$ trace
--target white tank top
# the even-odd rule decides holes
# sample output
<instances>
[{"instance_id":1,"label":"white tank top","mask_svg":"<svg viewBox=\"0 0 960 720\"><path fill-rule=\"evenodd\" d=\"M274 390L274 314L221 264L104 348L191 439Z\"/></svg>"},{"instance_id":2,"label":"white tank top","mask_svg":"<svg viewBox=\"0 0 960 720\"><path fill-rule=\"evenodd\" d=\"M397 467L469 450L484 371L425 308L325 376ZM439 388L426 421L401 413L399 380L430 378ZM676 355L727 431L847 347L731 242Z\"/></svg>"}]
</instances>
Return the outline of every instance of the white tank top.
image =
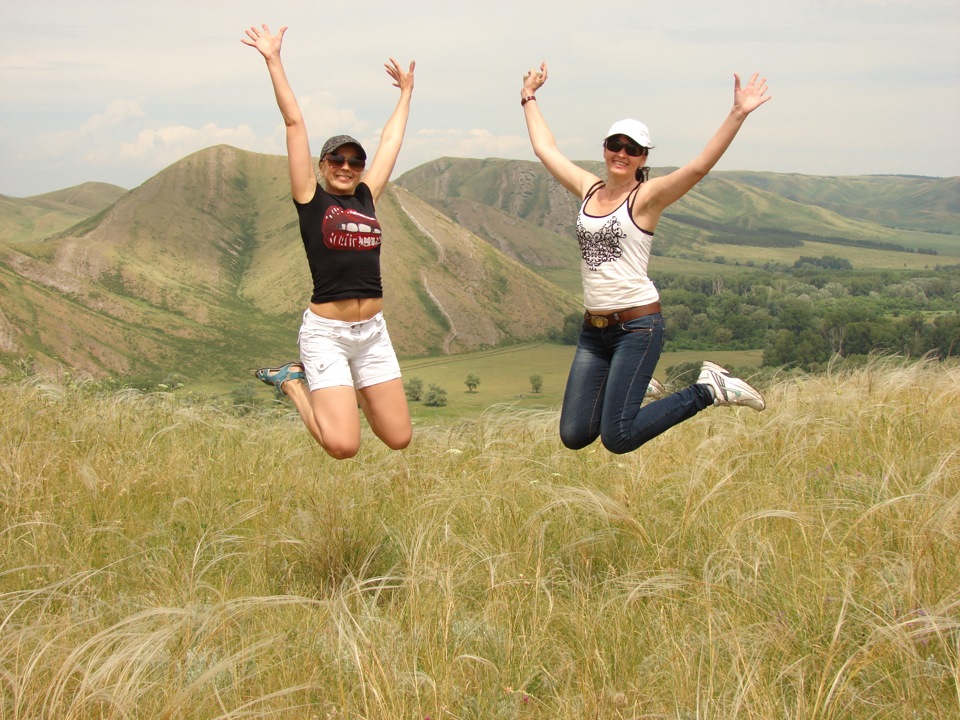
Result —
<instances>
[{"instance_id":1,"label":"white tank top","mask_svg":"<svg viewBox=\"0 0 960 720\"><path fill-rule=\"evenodd\" d=\"M582 254L581 270L585 308L591 313L602 314L659 301L659 293L646 273L654 234L636 226L631 212L639 184L613 212L604 216L593 216L586 213L585 208L590 199L603 184L599 182L589 190L581 205L577 221L577 237Z\"/></svg>"}]
</instances>

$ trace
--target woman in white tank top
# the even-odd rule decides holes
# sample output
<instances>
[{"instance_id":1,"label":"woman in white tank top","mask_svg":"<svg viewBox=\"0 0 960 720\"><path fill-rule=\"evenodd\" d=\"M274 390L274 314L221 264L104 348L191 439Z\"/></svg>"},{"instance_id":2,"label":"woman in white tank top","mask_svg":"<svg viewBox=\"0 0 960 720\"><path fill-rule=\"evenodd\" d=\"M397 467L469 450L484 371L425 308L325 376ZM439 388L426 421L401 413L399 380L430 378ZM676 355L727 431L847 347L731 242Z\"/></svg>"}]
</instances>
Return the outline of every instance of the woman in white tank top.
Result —
<instances>
[{"instance_id":1,"label":"woman in white tank top","mask_svg":"<svg viewBox=\"0 0 960 720\"><path fill-rule=\"evenodd\" d=\"M711 405L743 405L760 411L766 406L760 392L714 363L705 362L696 384L669 395L652 376L662 351L664 328L657 289L646 273L654 234L664 209L684 195L709 172L729 146L749 114L768 100L766 81L754 74L744 87L735 74L733 108L696 159L665 176L649 179L646 163L651 143L646 125L632 118L615 122L604 137L603 150L606 171L603 179L569 161L559 150L537 102L536 93L548 79L546 62L524 74L520 101L534 152L553 177L582 201L576 225L582 258L581 267L586 313L564 395L560 424L561 439L568 448L579 449L599 438L610 452L628 453L673 426ZM648 395L657 399L643 405Z\"/></svg>"}]
</instances>

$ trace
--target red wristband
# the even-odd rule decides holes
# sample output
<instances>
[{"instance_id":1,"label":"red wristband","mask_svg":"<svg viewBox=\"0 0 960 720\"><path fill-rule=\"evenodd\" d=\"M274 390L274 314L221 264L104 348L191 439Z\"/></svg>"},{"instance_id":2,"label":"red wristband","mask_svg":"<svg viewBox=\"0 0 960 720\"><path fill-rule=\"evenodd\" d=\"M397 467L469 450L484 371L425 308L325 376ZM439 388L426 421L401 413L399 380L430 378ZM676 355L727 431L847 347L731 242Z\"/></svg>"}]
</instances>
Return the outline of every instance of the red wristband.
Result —
<instances>
[{"instance_id":1,"label":"red wristband","mask_svg":"<svg viewBox=\"0 0 960 720\"><path fill-rule=\"evenodd\" d=\"M535 96L531 95L532 96L523 97L521 100L521 106L523 106L527 103L531 101L535 101L536 100Z\"/></svg>"}]
</instances>

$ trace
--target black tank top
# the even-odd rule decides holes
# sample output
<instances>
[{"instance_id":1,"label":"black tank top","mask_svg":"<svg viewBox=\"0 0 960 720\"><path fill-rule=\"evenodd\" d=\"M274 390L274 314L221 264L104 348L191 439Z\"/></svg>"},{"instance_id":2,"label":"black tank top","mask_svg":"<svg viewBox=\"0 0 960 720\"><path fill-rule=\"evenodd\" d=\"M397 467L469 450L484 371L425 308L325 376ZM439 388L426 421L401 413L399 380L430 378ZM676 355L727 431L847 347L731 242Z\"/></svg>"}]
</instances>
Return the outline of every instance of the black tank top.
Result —
<instances>
[{"instance_id":1,"label":"black tank top","mask_svg":"<svg viewBox=\"0 0 960 720\"><path fill-rule=\"evenodd\" d=\"M302 204L294 201L299 216L300 230L313 281L312 303L321 303L345 299L382 298L382 285L380 267L381 227L375 215L374 203L369 187L361 182L351 196L331 195L318 185L315 195L308 203Z\"/></svg>"}]
</instances>

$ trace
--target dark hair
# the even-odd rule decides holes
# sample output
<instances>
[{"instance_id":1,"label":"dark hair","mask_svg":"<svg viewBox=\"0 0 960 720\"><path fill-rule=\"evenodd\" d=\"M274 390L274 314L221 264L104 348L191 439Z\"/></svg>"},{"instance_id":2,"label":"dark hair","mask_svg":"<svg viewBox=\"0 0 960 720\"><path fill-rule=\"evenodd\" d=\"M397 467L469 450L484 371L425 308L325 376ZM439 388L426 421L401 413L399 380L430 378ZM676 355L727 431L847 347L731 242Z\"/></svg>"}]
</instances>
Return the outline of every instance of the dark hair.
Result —
<instances>
[{"instance_id":1,"label":"dark hair","mask_svg":"<svg viewBox=\"0 0 960 720\"><path fill-rule=\"evenodd\" d=\"M635 175L636 180L641 184L649 179L649 167L645 165L637 169Z\"/></svg>"}]
</instances>

